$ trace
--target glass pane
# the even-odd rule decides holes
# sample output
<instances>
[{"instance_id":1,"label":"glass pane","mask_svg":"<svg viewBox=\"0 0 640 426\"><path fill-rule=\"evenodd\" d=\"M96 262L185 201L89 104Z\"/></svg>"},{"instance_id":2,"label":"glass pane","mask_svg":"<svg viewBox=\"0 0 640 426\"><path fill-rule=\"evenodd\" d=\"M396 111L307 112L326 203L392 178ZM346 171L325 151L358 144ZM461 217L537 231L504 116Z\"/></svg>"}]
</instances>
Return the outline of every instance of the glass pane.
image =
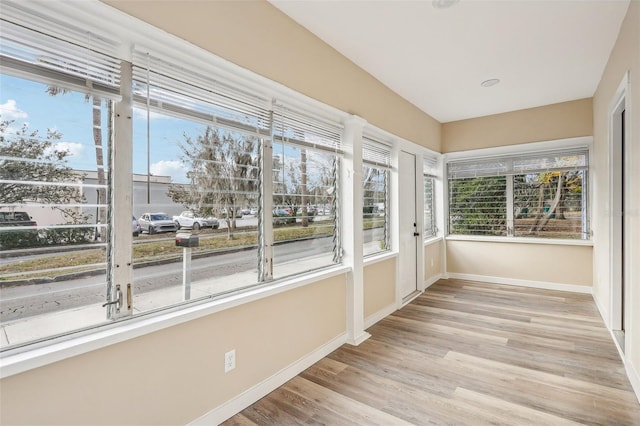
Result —
<instances>
[{"instance_id":1,"label":"glass pane","mask_svg":"<svg viewBox=\"0 0 640 426\"><path fill-rule=\"evenodd\" d=\"M388 173L386 169L373 167L364 165L363 168L363 255L368 255L384 251L389 250L388 201Z\"/></svg>"},{"instance_id":2,"label":"glass pane","mask_svg":"<svg viewBox=\"0 0 640 426\"><path fill-rule=\"evenodd\" d=\"M449 234L506 236L506 176L482 177L449 180Z\"/></svg>"},{"instance_id":3,"label":"glass pane","mask_svg":"<svg viewBox=\"0 0 640 426\"><path fill-rule=\"evenodd\" d=\"M424 178L424 237L426 238L434 236L436 234L435 229L434 187L434 178L426 176Z\"/></svg>"},{"instance_id":4,"label":"glass pane","mask_svg":"<svg viewBox=\"0 0 640 426\"><path fill-rule=\"evenodd\" d=\"M134 312L148 311L199 298L223 293L256 284L258 259L257 251L258 157L260 141L255 135L219 128L172 114L134 109L134 201L133 209L134 221L133 261L134 265ZM187 240L189 236L198 238L198 246L190 248L176 247L176 237ZM185 256L191 259L190 267L184 262Z\"/></svg>"},{"instance_id":5,"label":"glass pane","mask_svg":"<svg viewBox=\"0 0 640 426\"><path fill-rule=\"evenodd\" d=\"M112 107L111 102L77 92L2 74L1 78L0 125L0 279L3 285L0 300L3 348L53 336L104 322L106 318L104 304L106 291L106 237L108 233L106 176Z\"/></svg>"},{"instance_id":6,"label":"glass pane","mask_svg":"<svg viewBox=\"0 0 640 426\"><path fill-rule=\"evenodd\" d=\"M586 201L583 186L585 171L556 172L514 175L514 215L515 235L521 237L554 238L583 239L588 238L586 222Z\"/></svg>"},{"instance_id":7,"label":"glass pane","mask_svg":"<svg viewBox=\"0 0 640 426\"><path fill-rule=\"evenodd\" d=\"M337 162L336 157L332 154L283 143L273 143L273 182L274 274L274 278L279 278L327 266L334 264L334 253L336 252L335 203L336 190L335 185L336 166Z\"/></svg>"}]
</instances>

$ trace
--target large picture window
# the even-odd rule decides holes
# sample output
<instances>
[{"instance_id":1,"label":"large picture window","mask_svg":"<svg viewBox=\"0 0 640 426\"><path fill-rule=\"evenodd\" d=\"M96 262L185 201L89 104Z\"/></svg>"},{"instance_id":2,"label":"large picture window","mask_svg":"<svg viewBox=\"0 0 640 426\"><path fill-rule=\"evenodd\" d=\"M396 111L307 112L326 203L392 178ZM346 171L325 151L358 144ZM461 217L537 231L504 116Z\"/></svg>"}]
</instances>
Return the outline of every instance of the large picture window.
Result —
<instances>
[{"instance_id":1,"label":"large picture window","mask_svg":"<svg viewBox=\"0 0 640 426\"><path fill-rule=\"evenodd\" d=\"M449 210L449 233L453 235L473 235L573 239L589 239L589 229L587 196L588 168L588 152L585 148L565 151L547 152L471 160L453 161L448 164Z\"/></svg>"},{"instance_id":2,"label":"large picture window","mask_svg":"<svg viewBox=\"0 0 640 426\"><path fill-rule=\"evenodd\" d=\"M105 39L92 40L90 34L77 34L54 21L43 23L56 37L2 20L1 44L2 65L0 101L0 248L2 252L0 308L2 350L81 331L137 315L223 295L340 263L342 255L338 219L342 127L336 117L275 103L272 98L246 89L245 85L137 49L126 62L99 51L111 51Z\"/></svg>"}]
</instances>

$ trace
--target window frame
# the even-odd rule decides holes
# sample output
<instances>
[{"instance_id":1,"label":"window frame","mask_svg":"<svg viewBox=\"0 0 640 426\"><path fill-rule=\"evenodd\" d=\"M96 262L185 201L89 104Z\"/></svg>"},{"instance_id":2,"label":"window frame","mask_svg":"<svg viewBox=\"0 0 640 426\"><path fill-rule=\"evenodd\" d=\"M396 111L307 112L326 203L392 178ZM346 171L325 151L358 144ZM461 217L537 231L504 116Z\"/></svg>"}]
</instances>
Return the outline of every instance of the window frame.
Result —
<instances>
[{"instance_id":1,"label":"window frame","mask_svg":"<svg viewBox=\"0 0 640 426\"><path fill-rule=\"evenodd\" d=\"M451 234L449 227L450 208L449 203L449 186L448 165L454 162L474 159L480 160L498 157L531 156L547 152L559 151L584 150L587 155L587 160L593 157L593 136L579 137L528 143L498 147L484 148L466 151L447 153L443 155L443 161L445 172L443 172L444 203L445 236L446 240L489 241L495 241L521 243L571 245L580 245L593 246L592 214L593 208L591 207L592 197L591 189L594 176L592 165L588 163L586 169L587 177L583 183L585 189L586 209L583 216L587 222L586 239L528 237L512 236L494 236L459 234Z\"/></svg>"}]
</instances>

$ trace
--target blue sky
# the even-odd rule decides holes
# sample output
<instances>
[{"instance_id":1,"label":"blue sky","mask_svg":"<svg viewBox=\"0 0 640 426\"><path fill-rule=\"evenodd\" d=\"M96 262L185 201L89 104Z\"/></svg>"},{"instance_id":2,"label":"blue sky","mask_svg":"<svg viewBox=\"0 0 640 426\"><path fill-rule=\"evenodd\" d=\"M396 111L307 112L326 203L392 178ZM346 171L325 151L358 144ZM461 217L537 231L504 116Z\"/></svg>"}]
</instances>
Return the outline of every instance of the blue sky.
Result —
<instances>
[{"instance_id":1,"label":"blue sky","mask_svg":"<svg viewBox=\"0 0 640 426\"><path fill-rule=\"evenodd\" d=\"M92 130L92 104L86 100L84 93L74 92L52 96L46 93L46 84L0 74L0 115L3 120L14 120L13 128L18 128L27 122L31 131L38 130L42 137L46 136L47 129L54 129L61 133L62 137L58 144L58 148L69 150L68 165L74 169L85 170L96 170L95 154ZM152 148L151 153L151 173L158 175L169 175L179 181L184 181L184 171L180 164L178 145L184 138L184 132L195 135L205 130L203 125L153 113L151 119ZM134 114L134 173L146 174L147 169L146 142L146 111L136 110Z\"/></svg>"},{"instance_id":2,"label":"blue sky","mask_svg":"<svg viewBox=\"0 0 640 426\"><path fill-rule=\"evenodd\" d=\"M70 154L67 158L69 167L80 170L96 171L95 151L92 130L92 103L86 99L84 93L72 92L51 96L46 91L46 84L2 74L0 74L0 115L3 120L14 120L13 128L19 128L24 123L28 123L30 131L38 130L42 137L46 136L47 129L54 129L63 135L57 143L59 149L69 150ZM187 183L185 166L181 163L179 144L185 140L185 132L193 138L204 133L206 125L201 123L158 113L152 111L149 115L150 121L150 171L152 175L171 176L173 182ZM147 174L147 110L142 108L134 108L133 143L134 173ZM285 163L296 162L299 158L299 151L290 147L283 148L280 144L274 144L274 155L285 157ZM319 172L313 169L330 167L330 161L310 151L308 157L310 161L308 174ZM103 124L107 108L103 100ZM103 129L104 140L106 144L106 129Z\"/></svg>"}]
</instances>

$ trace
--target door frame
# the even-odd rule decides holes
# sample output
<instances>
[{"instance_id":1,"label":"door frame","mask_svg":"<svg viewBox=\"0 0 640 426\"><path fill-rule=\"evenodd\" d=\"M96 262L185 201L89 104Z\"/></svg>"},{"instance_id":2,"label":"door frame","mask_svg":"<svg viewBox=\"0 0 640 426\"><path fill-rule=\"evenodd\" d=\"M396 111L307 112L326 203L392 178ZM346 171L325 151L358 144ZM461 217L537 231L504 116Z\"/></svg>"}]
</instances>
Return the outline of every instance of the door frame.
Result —
<instances>
[{"instance_id":1,"label":"door frame","mask_svg":"<svg viewBox=\"0 0 640 426\"><path fill-rule=\"evenodd\" d=\"M610 307L609 324L612 331L622 331L629 324L630 318L628 309L622 309L630 304L630 279L631 253L630 240L623 235L630 229L629 216L621 213L629 211L630 204L629 191L624 192L630 181L629 153L630 149L630 133L629 74L627 71L615 94L614 101L609 111L609 215L609 267ZM619 345L622 353L629 344L629 336L625 335L623 345ZM622 129L622 111L625 111L624 129ZM622 206L622 211L617 210Z\"/></svg>"}]
</instances>

